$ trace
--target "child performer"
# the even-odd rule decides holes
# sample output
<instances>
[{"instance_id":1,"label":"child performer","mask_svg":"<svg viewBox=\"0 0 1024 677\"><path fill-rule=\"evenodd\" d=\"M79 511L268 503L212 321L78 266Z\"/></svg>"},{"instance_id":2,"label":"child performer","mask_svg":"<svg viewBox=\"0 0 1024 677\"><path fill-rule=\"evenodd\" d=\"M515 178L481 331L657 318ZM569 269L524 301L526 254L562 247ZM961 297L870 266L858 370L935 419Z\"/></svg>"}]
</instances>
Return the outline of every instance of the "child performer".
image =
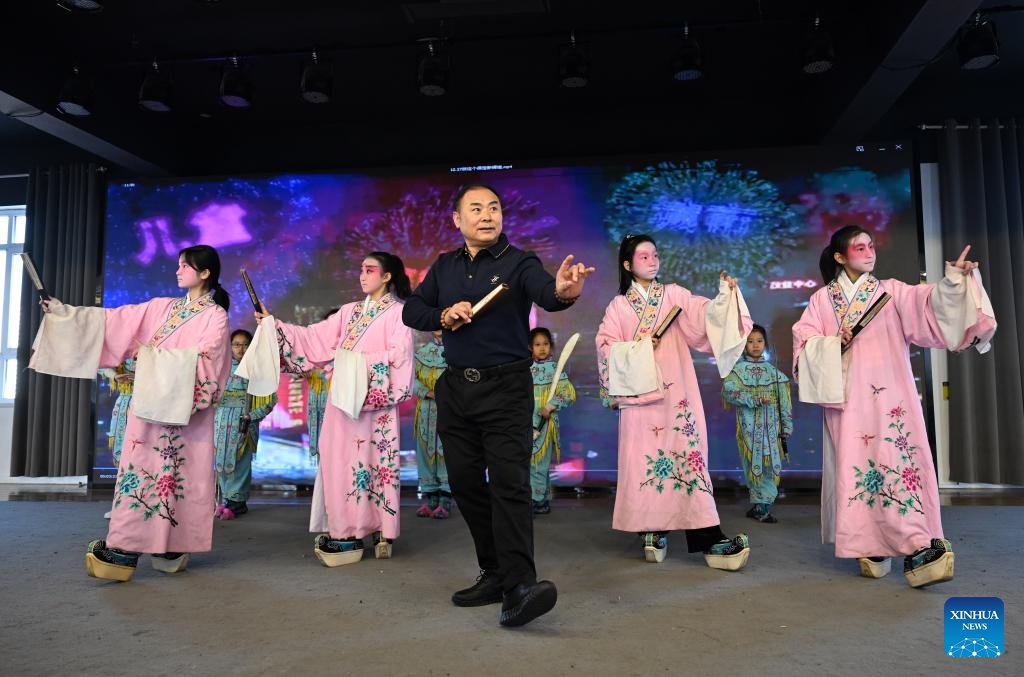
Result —
<instances>
[{"instance_id":1,"label":"child performer","mask_svg":"<svg viewBox=\"0 0 1024 677\"><path fill-rule=\"evenodd\" d=\"M730 570L742 569L749 555L749 540L743 533L729 539L722 531L707 467L708 451L705 418L690 348L715 353L721 377L728 374L744 347L747 334L752 325L735 280L721 273L719 295L713 300L700 297L675 284L663 284L656 279L660 264L655 241L648 235L627 235L621 242L619 253L620 293L609 303L596 338L602 399L620 411L618 481L612 528L641 534L646 561L663 562L667 552L667 532L676 529L686 530L688 552L702 552L709 567ZM660 339L653 337L663 318L675 305L682 310Z\"/></svg>"},{"instance_id":2,"label":"child performer","mask_svg":"<svg viewBox=\"0 0 1024 677\"><path fill-rule=\"evenodd\" d=\"M880 280L872 275L877 258L872 234L853 224L836 231L820 256L820 268L825 286L814 293L793 332L794 361L802 401L823 403L825 420L822 481L822 542L834 543L837 558L858 558L862 575L877 579L889 573L892 557L904 555L904 575L913 588L953 579L955 558L949 541L943 537L936 474L928 444L925 422L909 359L909 345L960 351L977 344L980 352L986 352L997 325L974 262L966 261L967 246L955 263L945 263L945 277L937 284L909 285L893 279ZM869 308L886 293L892 298L871 318Z\"/></svg>"},{"instance_id":3,"label":"child performer","mask_svg":"<svg viewBox=\"0 0 1024 677\"><path fill-rule=\"evenodd\" d=\"M416 511L416 516L443 519L449 518L452 507L452 497L445 464L442 445L437 430L437 408L434 389L438 379L447 367L440 330L431 333L431 339L415 350L415 379L413 385L414 393L418 399L415 412L414 427L416 438L419 490L426 500Z\"/></svg>"},{"instance_id":4,"label":"child performer","mask_svg":"<svg viewBox=\"0 0 1024 677\"><path fill-rule=\"evenodd\" d=\"M399 435L398 404L410 397L413 368L413 335L401 320L401 303L412 291L401 259L386 252L372 252L361 262L359 280L365 299L342 306L339 312L316 324L302 327L275 320L282 367L290 373L302 374L312 368L334 362L334 375L318 444L322 484L329 534L319 534L314 541L314 553L326 567L357 563L363 555L363 537L372 534L377 559L391 558L393 540L399 536ZM258 322L268 315L265 308L257 316Z\"/></svg>"},{"instance_id":5,"label":"child performer","mask_svg":"<svg viewBox=\"0 0 1024 677\"><path fill-rule=\"evenodd\" d=\"M232 362L230 375L223 395L215 410L215 464L219 489L222 500L215 509L215 515L222 520L230 520L248 512L247 504L252 478L251 464L258 445L260 421L272 411L278 400L276 393L266 396L255 397L247 394L248 380L235 374L239 363L251 343L252 334L245 329L236 329L231 335Z\"/></svg>"},{"instance_id":6,"label":"child performer","mask_svg":"<svg viewBox=\"0 0 1024 677\"><path fill-rule=\"evenodd\" d=\"M722 396L725 404L735 406L737 419L736 436L740 459L747 484L752 507L746 516L765 523L776 523L778 519L769 511L778 495L778 487L781 477L781 465L787 454L783 441L789 438L793 430L792 409L788 378L764 358L767 341L767 334L765 328L755 323L748 337L744 353L723 383Z\"/></svg>"},{"instance_id":7,"label":"child performer","mask_svg":"<svg viewBox=\"0 0 1024 677\"><path fill-rule=\"evenodd\" d=\"M129 409L132 397L134 378L134 358L128 358L114 370L105 369L101 371L109 375L111 390L116 390L118 395L112 408L108 436L108 443L111 450L114 466L118 466L123 447ZM112 510L104 514L104 519L110 519Z\"/></svg>"},{"instance_id":8,"label":"child performer","mask_svg":"<svg viewBox=\"0 0 1024 677\"><path fill-rule=\"evenodd\" d=\"M548 402L548 395L557 365L553 358L554 342L549 329L538 327L532 330L529 336L531 353L534 361L531 370L534 387L534 406L533 417L534 437L531 458L531 483L534 514L548 514L551 510L550 502L552 497L551 481L549 471L553 457L557 463L560 457L558 411L572 405L576 398L575 390L564 371L560 376L554 396Z\"/></svg>"},{"instance_id":9,"label":"child performer","mask_svg":"<svg viewBox=\"0 0 1024 677\"><path fill-rule=\"evenodd\" d=\"M230 371L229 335L227 322L228 294L219 284L220 260L215 248L197 244L180 251L177 272L178 287L188 290L184 297L152 299L145 303L110 309L67 306L55 300L41 302L46 315L30 367L45 373L88 378L100 365L115 366L137 355L135 386L115 488L114 506L106 540L92 540L86 554L87 570L90 576L117 581L130 581L141 553L151 553L153 568L170 573L185 570L190 552L210 551L212 543L212 520L210 510L215 498L213 427L213 405L219 398Z\"/></svg>"},{"instance_id":10,"label":"child performer","mask_svg":"<svg viewBox=\"0 0 1024 677\"><path fill-rule=\"evenodd\" d=\"M305 375L308 384L307 401L308 452L311 460L318 462L319 449L318 451L319 436L327 404L327 396L333 372L333 361L322 368L317 367L309 370ZM320 319L325 320L337 312L338 307L325 312Z\"/></svg>"},{"instance_id":11,"label":"child performer","mask_svg":"<svg viewBox=\"0 0 1024 677\"><path fill-rule=\"evenodd\" d=\"M128 419L128 413L132 397L134 380L135 362L134 358L129 358L116 367L110 380L112 389L116 389L118 394L112 409L108 438L115 465L119 463L124 443L125 431Z\"/></svg>"}]
</instances>

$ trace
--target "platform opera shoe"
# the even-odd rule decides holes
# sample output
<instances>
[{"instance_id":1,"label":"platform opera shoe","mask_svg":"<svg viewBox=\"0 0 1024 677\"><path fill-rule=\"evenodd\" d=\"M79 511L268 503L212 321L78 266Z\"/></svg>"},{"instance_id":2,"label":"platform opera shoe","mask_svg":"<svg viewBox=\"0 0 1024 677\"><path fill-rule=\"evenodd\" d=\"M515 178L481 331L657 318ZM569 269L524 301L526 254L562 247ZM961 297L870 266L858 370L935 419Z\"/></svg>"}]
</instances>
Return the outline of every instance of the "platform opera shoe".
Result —
<instances>
[{"instance_id":1,"label":"platform opera shoe","mask_svg":"<svg viewBox=\"0 0 1024 677\"><path fill-rule=\"evenodd\" d=\"M904 575L909 584L915 588L951 580L954 576L955 555L952 550L951 543L946 539L932 539L930 545L920 549L904 559Z\"/></svg>"},{"instance_id":2,"label":"platform opera shoe","mask_svg":"<svg viewBox=\"0 0 1024 677\"><path fill-rule=\"evenodd\" d=\"M154 569L166 573L178 573L186 570L189 559L189 553L165 553L151 555L151 563Z\"/></svg>"},{"instance_id":3,"label":"platform opera shoe","mask_svg":"<svg viewBox=\"0 0 1024 677\"><path fill-rule=\"evenodd\" d=\"M114 549L107 548L104 540L93 540L88 544L85 560L88 575L100 579L124 582L130 581L136 569L139 556L137 553L129 553Z\"/></svg>"},{"instance_id":4,"label":"platform opera shoe","mask_svg":"<svg viewBox=\"0 0 1024 677\"><path fill-rule=\"evenodd\" d=\"M741 569L747 564L750 550L748 537L744 534L740 534L735 537L712 545L704 554L705 560L709 567L729 571L735 571Z\"/></svg>"},{"instance_id":5,"label":"platform opera shoe","mask_svg":"<svg viewBox=\"0 0 1024 677\"><path fill-rule=\"evenodd\" d=\"M863 557L858 559L861 575L865 577L878 579L887 575L891 570L891 558L873 558Z\"/></svg>"},{"instance_id":6,"label":"platform opera shoe","mask_svg":"<svg viewBox=\"0 0 1024 677\"><path fill-rule=\"evenodd\" d=\"M335 567L357 563L362 559L364 550L361 539L332 539L329 535L321 534L314 539L314 554L324 566Z\"/></svg>"}]
</instances>

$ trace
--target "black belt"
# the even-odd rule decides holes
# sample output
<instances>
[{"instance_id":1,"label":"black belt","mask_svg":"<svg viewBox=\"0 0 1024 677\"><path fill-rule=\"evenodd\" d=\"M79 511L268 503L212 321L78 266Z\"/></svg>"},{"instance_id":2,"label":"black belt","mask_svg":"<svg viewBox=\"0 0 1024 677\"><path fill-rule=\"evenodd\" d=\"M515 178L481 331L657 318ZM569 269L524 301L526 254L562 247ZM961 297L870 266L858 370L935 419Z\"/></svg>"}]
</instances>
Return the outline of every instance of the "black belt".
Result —
<instances>
[{"instance_id":1,"label":"black belt","mask_svg":"<svg viewBox=\"0 0 1024 677\"><path fill-rule=\"evenodd\" d=\"M529 369L533 361L531 357L526 359L486 368L466 368L449 366L449 370L455 375L460 376L466 380L474 383L484 380L498 377L507 373Z\"/></svg>"}]
</instances>

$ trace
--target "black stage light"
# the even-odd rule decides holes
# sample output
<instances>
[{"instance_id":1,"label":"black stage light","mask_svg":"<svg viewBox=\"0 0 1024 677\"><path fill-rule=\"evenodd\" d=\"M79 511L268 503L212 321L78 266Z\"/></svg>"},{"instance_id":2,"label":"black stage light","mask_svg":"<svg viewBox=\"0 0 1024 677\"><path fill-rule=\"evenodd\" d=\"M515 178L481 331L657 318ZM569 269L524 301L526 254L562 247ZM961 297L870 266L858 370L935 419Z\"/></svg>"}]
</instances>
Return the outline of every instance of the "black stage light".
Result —
<instances>
[{"instance_id":1,"label":"black stage light","mask_svg":"<svg viewBox=\"0 0 1024 677\"><path fill-rule=\"evenodd\" d=\"M1000 60L998 39L995 24L982 17L981 13L977 12L972 21L965 26L961 31L957 47L958 56L961 69L968 70L979 70L989 68L998 64Z\"/></svg>"},{"instance_id":2,"label":"black stage light","mask_svg":"<svg viewBox=\"0 0 1024 677\"><path fill-rule=\"evenodd\" d=\"M430 41L428 45L428 53L421 57L418 68L418 86L420 94L433 97L444 95L448 88L450 70L447 57L435 49L434 42Z\"/></svg>"},{"instance_id":3,"label":"black stage light","mask_svg":"<svg viewBox=\"0 0 1024 677\"><path fill-rule=\"evenodd\" d=\"M300 82L300 89L301 97L307 102L317 104L328 103L332 95L334 83L333 73L330 64L321 62L316 51L314 50L309 61L305 63Z\"/></svg>"},{"instance_id":4,"label":"black stage light","mask_svg":"<svg viewBox=\"0 0 1024 677\"><path fill-rule=\"evenodd\" d=\"M672 71L674 79L678 81L690 81L698 79L703 76L703 63L701 45L696 39L691 37L688 24L684 24L683 42L676 51L672 60Z\"/></svg>"},{"instance_id":5,"label":"black stage light","mask_svg":"<svg viewBox=\"0 0 1024 677\"><path fill-rule=\"evenodd\" d=\"M140 107L150 111L163 113L172 110L172 86L169 75L159 69L158 63L154 60L141 85L138 100Z\"/></svg>"},{"instance_id":6,"label":"black stage light","mask_svg":"<svg viewBox=\"0 0 1024 677\"><path fill-rule=\"evenodd\" d=\"M802 69L804 73L811 75L822 74L832 69L835 64L835 53L833 43L828 33L820 27L820 17L815 17L813 28L805 38L802 53Z\"/></svg>"},{"instance_id":7,"label":"black stage light","mask_svg":"<svg viewBox=\"0 0 1024 677\"><path fill-rule=\"evenodd\" d=\"M104 7L104 3L99 0L58 0L57 5L61 8L71 12L93 13L102 11Z\"/></svg>"},{"instance_id":8,"label":"black stage light","mask_svg":"<svg viewBox=\"0 0 1024 677\"><path fill-rule=\"evenodd\" d=\"M92 109L92 91L89 83L79 71L76 65L71 76L65 83L58 94L57 110L64 114L79 117L85 117L91 115Z\"/></svg>"},{"instance_id":9,"label":"black stage light","mask_svg":"<svg viewBox=\"0 0 1024 677\"><path fill-rule=\"evenodd\" d=\"M237 56L232 56L224 66L220 86L220 99L222 103L231 108L242 109L250 108L253 104L253 84L240 67Z\"/></svg>"},{"instance_id":10,"label":"black stage light","mask_svg":"<svg viewBox=\"0 0 1024 677\"><path fill-rule=\"evenodd\" d=\"M583 49L576 44L574 30L570 34L570 44L561 48L559 63L559 74L561 85L567 88L578 88L585 87L589 83L591 68L590 60Z\"/></svg>"}]
</instances>

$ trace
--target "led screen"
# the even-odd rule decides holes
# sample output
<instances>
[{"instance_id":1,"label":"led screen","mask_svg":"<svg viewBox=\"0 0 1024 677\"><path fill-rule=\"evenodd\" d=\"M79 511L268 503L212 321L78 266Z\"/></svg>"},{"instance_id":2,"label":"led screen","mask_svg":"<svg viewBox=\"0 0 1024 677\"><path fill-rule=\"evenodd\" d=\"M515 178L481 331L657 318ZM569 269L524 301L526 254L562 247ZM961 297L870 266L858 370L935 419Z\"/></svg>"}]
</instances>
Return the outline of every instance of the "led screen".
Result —
<instances>
[{"instance_id":1,"label":"led screen","mask_svg":"<svg viewBox=\"0 0 1024 677\"><path fill-rule=\"evenodd\" d=\"M876 232L880 275L914 282L919 277L918 234L910 152L891 146L777 149L690 156L621 159L550 167L497 165L439 168L405 172L373 172L118 183L109 185L103 300L108 307L178 294L174 274L179 249L198 242L213 245L222 255L222 282L232 294L231 327L254 329L253 310L237 271L246 267L266 305L282 320L306 324L320 318L325 311L359 298L358 265L367 252L386 249L402 257L415 286L439 253L461 246L460 234L451 221L452 196L464 182L486 182L502 194L505 232L517 246L536 251L551 273L567 253L596 268L579 303L564 313L547 313L536 308L531 322L551 328L558 344L577 330L583 335L568 368L579 400L561 415L562 459L553 469L557 486L613 485L616 474L617 415L599 402L594 337L605 307L617 291L616 249L623 234L648 232L657 240L662 258L661 281L679 283L704 296L714 296L720 269L738 277L755 321L768 327L773 362L791 374L791 327L820 283L818 256L832 230L853 222ZM264 422L253 478L263 484L310 484L316 470L307 453L306 382L285 377L281 381L278 406ZM707 354L695 354L710 439L710 468L717 479L739 476L734 413L723 409L717 370ZM817 407L796 404L790 464L783 471L794 477L820 475L821 413ZM115 393L100 380L95 481L112 483L114 474L108 443L109 414ZM412 426L413 402L401 406L402 480L414 485L416 472Z\"/></svg>"}]
</instances>

